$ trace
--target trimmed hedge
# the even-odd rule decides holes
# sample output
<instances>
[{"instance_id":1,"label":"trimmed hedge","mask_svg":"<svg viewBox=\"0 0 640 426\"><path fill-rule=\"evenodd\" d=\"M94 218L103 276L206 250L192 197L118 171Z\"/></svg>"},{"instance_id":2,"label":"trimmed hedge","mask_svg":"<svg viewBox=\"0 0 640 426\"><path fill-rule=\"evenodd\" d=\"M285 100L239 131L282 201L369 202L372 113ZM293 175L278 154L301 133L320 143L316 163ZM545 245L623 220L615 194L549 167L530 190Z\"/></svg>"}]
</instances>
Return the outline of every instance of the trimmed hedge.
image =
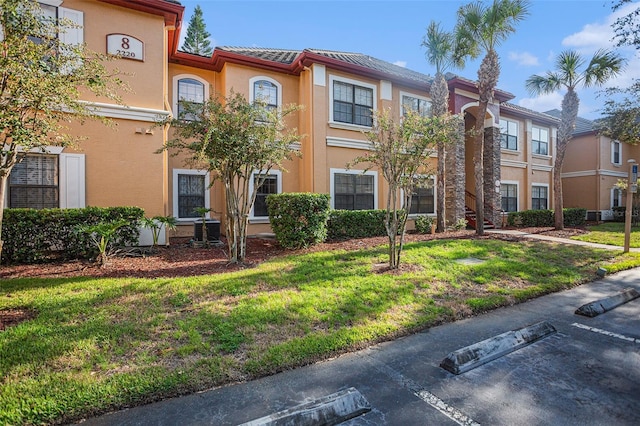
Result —
<instances>
[{"instance_id":1,"label":"trimmed hedge","mask_svg":"<svg viewBox=\"0 0 640 426\"><path fill-rule=\"evenodd\" d=\"M79 226L126 220L129 224L119 229L113 239L113 246L137 245L139 238L138 221L144 217L144 211L137 207L114 207L108 208L88 207L80 209L8 209L4 211L2 227L2 238L4 242L2 254L2 262L13 263L38 263L45 262L55 259L65 259L90 258L96 254L96 249L90 240L89 235L78 231Z\"/></svg>"},{"instance_id":2,"label":"trimmed hedge","mask_svg":"<svg viewBox=\"0 0 640 426\"><path fill-rule=\"evenodd\" d=\"M554 214L553 210L525 210L527 211L511 212L508 215L508 226L525 227L554 227ZM564 221L564 225L569 227L582 226L586 223L586 209L582 208L568 208L563 209Z\"/></svg>"},{"instance_id":3,"label":"trimmed hedge","mask_svg":"<svg viewBox=\"0 0 640 426\"><path fill-rule=\"evenodd\" d=\"M327 235L327 223L330 207L328 194L304 193L282 193L269 195L266 200L270 222L277 240L282 247L293 249L309 246L324 241Z\"/></svg>"},{"instance_id":4,"label":"trimmed hedge","mask_svg":"<svg viewBox=\"0 0 640 426\"><path fill-rule=\"evenodd\" d=\"M331 240L339 240L355 238L362 238L387 235L384 222L385 218L386 210L379 209L377 210L331 210L328 222L328 238Z\"/></svg>"}]
</instances>

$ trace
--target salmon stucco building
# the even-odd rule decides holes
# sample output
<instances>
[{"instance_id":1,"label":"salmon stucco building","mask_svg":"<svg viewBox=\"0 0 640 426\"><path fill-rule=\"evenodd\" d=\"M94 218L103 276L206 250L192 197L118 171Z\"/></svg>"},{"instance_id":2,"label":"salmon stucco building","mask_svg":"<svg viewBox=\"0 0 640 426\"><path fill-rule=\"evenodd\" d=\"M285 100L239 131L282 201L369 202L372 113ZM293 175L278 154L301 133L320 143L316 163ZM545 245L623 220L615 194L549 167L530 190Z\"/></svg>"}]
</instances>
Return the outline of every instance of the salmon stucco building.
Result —
<instances>
[{"instance_id":1,"label":"salmon stucco building","mask_svg":"<svg viewBox=\"0 0 640 426\"><path fill-rule=\"evenodd\" d=\"M268 48L216 47L212 55L206 57L178 51L178 43L183 24L184 7L177 2L162 0L41 0L41 5L58 16L71 18L80 25L73 41L86 43L91 50L119 55L114 64L125 73L132 91L122 94L125 106L96 101L97 112L114 120L115 128L89 123L75 126L73 131L86 137L79 149L50 147L47 154L28 154L11 177L7 207L69 207L134 205L143 208L147 216L172 215L182 224L171 236L190 236L196 207L207 207L218 213L224 206L222 189L217 183L209 187L212 177L205 171L187 167L180 157L157 152L170 136L171 129L153 126L159 118L178 115L182 102L203 102L214 94L241 93L250 100L264 98L273 109L292 103L304 106L304 110L286 120L304 136L297 147L301 156L286 163L286 171L273 169L260 189L249 219L251 233L270 232L264 199L268 194L283 192L313 192L330 194L332 209L382 209L388 187L377 169L347 168L348 163L369 148L362 131L372 128L372 111L389 108L397 118L408 108L429 114L431 77L364 54L318 49L293 50ZM486 142L484 171L487 226L501 226L504 212L520 210L553 208L552 177L558 119L551 115L536 112L508 103L514 96L498 89L485 117L478 117L478 93L475 82L449 73L450 112L463 115L467 131L479 120L484 121ZM447 223L466 217L474 224L473 140L467 135L464 142L449 148L447 158ZM421 189L414 195L414 213L435 215L436 194L432 187Z\"/></svg>"}]
</instances>

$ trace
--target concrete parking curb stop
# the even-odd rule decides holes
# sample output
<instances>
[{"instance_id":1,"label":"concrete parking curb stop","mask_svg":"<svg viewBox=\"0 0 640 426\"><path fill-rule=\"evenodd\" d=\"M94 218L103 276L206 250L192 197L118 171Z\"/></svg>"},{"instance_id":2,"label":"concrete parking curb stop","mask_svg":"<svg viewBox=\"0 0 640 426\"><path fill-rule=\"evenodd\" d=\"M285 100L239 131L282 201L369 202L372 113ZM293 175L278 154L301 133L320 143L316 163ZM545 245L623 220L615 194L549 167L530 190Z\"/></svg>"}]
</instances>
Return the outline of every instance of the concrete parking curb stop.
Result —
<instances>
[{"instance_id":1,"label":"concrete parking curb stop","mask_svg":"<svg viewBox=\"0 0 640 426\"><path fill-rule=\"evenodd\" d=\"M441 362L440 366L444 369L454 374L461 374L477 367L528 345L557 331L549 322L542 321L526 327L504 333L452 352Z\"/></svg>"},{"instance_id":2,"label":"concrete parking curb stop","mask_svg":"<svg viewBox=\"0 0 640 426\"><path fill-rule=\"evenodd\" d=\"M335 425L363 414L371 410L371 406L361 393L356 388L349 388L347 389L289 409L245 423L239 426L283 426L287 425L304 426Z\"/></svg>"},{"instance_id":3,"label":"concrete parking curb stop","mask_svg":"<svg viewBox=\"0 0 640 426\"><path fill-rule=\"evenodd\" d=\"M575 312L575 314L581 315L589 317L594 317L617 307L639 297L640 295L634 288L628 288L609 297L591 302L580 307Z\"/></svg>"}]
</instances>

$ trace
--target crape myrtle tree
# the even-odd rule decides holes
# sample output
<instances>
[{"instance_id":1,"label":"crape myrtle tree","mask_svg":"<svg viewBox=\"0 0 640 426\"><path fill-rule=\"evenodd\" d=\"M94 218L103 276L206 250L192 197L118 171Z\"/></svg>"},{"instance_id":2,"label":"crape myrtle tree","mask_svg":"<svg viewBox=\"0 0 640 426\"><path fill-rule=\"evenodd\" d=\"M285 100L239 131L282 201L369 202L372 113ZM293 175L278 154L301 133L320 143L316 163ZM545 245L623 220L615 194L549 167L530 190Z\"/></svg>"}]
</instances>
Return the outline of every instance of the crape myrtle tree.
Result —
<instances>
[{"instance_id":1,"label":"crape myrtle tree","mask_svg":"<svg viewBox=\"0 0 640 426\"><path fill-rule=\"evenodd\" d=\"M24 154L30 152L45 152L45 147L52 145L65 146L77 142L80 138L71 136L68 124L73 121L82 121L88 118L106 119L97 116L89 103L79 98L92 94L120 102L117 90L125 87L118 77L118 71L110 71L104 66L109 57L91 51L81 44L65 44L61 39L61 35L77 26L70 21L53 19L44 15L36 0L3 0L0 9L0 232L2 228L2 220L8 180L13 167L19 162ZM0 254L2 250L2 242L0 233Z\"/></svg>"},{"instance_id":2,"label":"crape myrtle tree","mask_svg":"<svg viewBox=\"0 0 640 426\"><path fill-rule=\"evenodd\" d=\"M442 29L439 23L431 21L423 40L422 44L426 49L425 55L428 62L436 68L436 72L430 88L430 95L432 103L431 112L432 116L440 116L448 113L449 89L444 74L449 69L457 65L453 57L455 38L453 34ZM437 143L437 185L436 228L437 232L444 232L446 225L445 189L446 167L446 141L442 140Z\"/></svg>"},{"instance_id":3,"label":"crape myrtle tree","mask_svg":"<svg viewBox=\"0 0 640 426\"><path fill-rule=\"evenodd\" d=\"M488 4L479 1L462 6L458 11L457 23L455 28L456 42L454 55L456 62L462 63L467 56L474 59L485 53L478 72L479 105L475 125L471 135L475 138L474 147L474 169L477 223L476 228L477 235L484 235L484 206L485 202L484 191L484 123L489 104L493 102L495 89L500 75L500 61L496 48L503 42L516 30L515 25L529 15L529 2L525 0L494 0Z\"/></svg>"},{"instance_id":4,"label":"crape myrtle tree","mask_svg":"<svg viewBox=\"0 0 640 426\"><path fill-rule=\"evenodd\" d=\"M417 111L410 111L400 120L393 118L389 109L374 111L374 124L371 130L364 132L371 146L367 153L354 159L348 166L365 162L369 168L375 167L379 169L389 186L386 202L385 226L389 241L389 268L394 269L399 268L404 239L407 219L411 208L413 194L416 188L425 186L431 181L432 173L426 164L429 157L435 150L438 143L453 138L460 127L460 117L447 114L429 117L421 116Z\"/></svg>"},{"instance_id":5,"label":"crape myrtle tree","mask_svg":"<svg viewBox=\"0 0 640 426\"><path fill-rule=\"evenodd\" d=\"M181 116L165 120L164 124L170 124L174 131L174 137L165 143L164 150L169 150L173 155L183 152L186 156L186 162L191 167L211 172L213 181L219 180L224 187L225 201L225 225L229 262L238 263L245 261L248 218L256 198L257 191L266 179L269 171L276 167L283 169L283 163L298 153L292 145L301 139L296 130L285 127L284 118L300 108L295 105L284 106L279 110L270 110L263 101L250 102L242 95L232 91L228 97L219 94L211 97L202 104L184 102ZM250 181L255 178L252 192Z\"/></svg>"},{"instance_id":6,"label":"crape myrtle tree","mask_svg":"<svg viewBox=\"0 0 640 426\"><path fill-rule=\"evenodd\" d=\"M582 55L574 51L565 51L560 53L556 60L556 70L547 72L544 76L533 75L527 79L526 86L531 94L536 95L555 92L560 89L566 89L561 106L561 114L556 145L556 153L553 174L554 198L554 221L555 229L559 230L564 229L563 201L561 173L566 151L574 130L579 108L579 99L576 90L579 86L586 87L601 86L610 79L622 71L625 61L620 55L611 51L601 49L596 52L588 63Z\"/></svg>"},{"instance_id":7,"label":"crape myrtle tree","mask_svg":"<svg viewBox=\"0 0 640 426\"><path fill-rule=\"evenodd\" d=\"M200 5L196 5L194 12L190 20L187 28L185 40L181 49L186 52L202 56L211 56L213 49L210 43L210 34L206 29L206 25L203 16L203 12Z\"/></svg>"},{"instance_id":8,"label":"crape myrtle tree","mask_svg":"<svg viewBox=\"0 0 640 426\"><path fill-rule=\"evenodd\" d=\"M640 50L640 7L636 6L632 10L616 19L612 25L615 34L615 38L618 47L625 46L630 46L635 47L636 50ZM635 0L617 0L613 2L613 10L617 11L623 8L628 4L633 4Z\"/></svg>"}]
</instances>

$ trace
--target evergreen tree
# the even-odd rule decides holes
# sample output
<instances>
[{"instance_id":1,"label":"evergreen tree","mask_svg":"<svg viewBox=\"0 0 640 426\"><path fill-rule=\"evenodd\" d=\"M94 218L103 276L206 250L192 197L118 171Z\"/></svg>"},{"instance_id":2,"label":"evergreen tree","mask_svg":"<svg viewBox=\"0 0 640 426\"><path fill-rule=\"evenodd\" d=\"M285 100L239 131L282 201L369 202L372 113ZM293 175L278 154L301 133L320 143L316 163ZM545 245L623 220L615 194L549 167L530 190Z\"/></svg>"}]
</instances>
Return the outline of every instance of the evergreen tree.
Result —
<instances>
[{"instance_id":1,"label":"evergreen tree","mask_svg":"<svg viewBox=\"0 0 640 426\"><path fill-rule=\"evenodd\" d=\"M186 37L182 47L182 50L186 52L203 56L211 56L213 49L209 41L210 34L206 29L206 25L203 18L203 12L199 5L197 5L191 18L188 25Z\"/></svg>"}]
</instances>

